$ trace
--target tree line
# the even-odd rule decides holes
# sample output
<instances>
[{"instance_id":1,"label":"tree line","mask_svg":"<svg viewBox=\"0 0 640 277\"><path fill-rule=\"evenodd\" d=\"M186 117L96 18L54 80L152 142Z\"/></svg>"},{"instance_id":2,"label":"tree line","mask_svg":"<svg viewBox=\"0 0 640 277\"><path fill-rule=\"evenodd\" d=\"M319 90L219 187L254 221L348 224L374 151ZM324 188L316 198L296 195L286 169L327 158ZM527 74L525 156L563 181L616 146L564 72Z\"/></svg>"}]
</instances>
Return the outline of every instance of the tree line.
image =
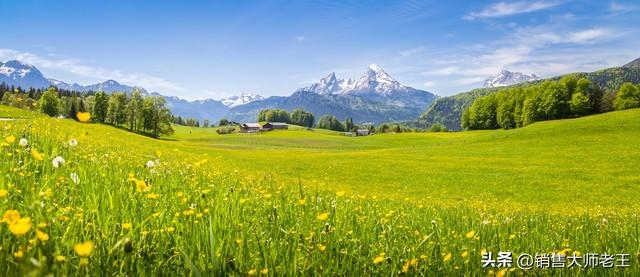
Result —
<instances>
[{"instance_id":1,"label":"tree line","mask_svg":"<svg viewBox=\"0 0 640 277\"><path fill-rule=\"evenodd\" d=\"M280 122L297 125L310 128L314 126L315 122L315 118L313 114L309 112L305 111L301 109L296 109L291 113L285 110L279 109L265 109L260 111L257 117L257 122Z\"/></svg>"},{"instance_id":2,"label":"tree line","mask_svg":"<svg viewBox=\"0 0 640 277\"><path fill-rule=\"evenodd\" d=\"M184 126L195 127L210 127L211 125L209 120L207 119L203 120L203 122L201 125L199 120L194 118L184 118L180 116L173 116L172 114L170 121L175 124Z\"/></svg>"},{"instance_id":3,"label":"tree line","mask_svg":"<svg viewBox=\"0 0 640 277\"><path fill-rule=\"evenodd\" d=\"M355 124L352 118L348 117L343 120L339 120L335 115L324 115L319 118L317 124L315 121L315 116L310 112L305 111L301 109L296 109L291 113L285 110L279 109L265 109L260 111L257 117L257 122L282 122L310 128L314 127L341 132L351 132L355 133L357 130L364 129L369 130L370 133L393 133L424 131L411 128L400 123L387 123L379 124L377 127L372 124ZM431 130L436 132L447 131L445 127L441 127ZM228 125L230 123L225 119L220 121L220 126Z\"/></svg>"},{"instance_id":4,"label":"tree line","mask_svg":"<svg viewBox=\"0 0 640 277\"><path fill-rule=\"evenodd\" d=\"M171 123L172 116L163 97L157 96L146 96L136 89L129 95L122 92L116 92L109 94L102 92L77 92L60 90L52 86L46 90L33 89L25 90L18 88L9 88L3 83L0 87L2 97L1 104L22 108L40 111L52 117L61 116L81 121L78 115L84 113L90 114L90 120L99 123L104 123L125 128L131 131L138 132L155 137L173 134Z\"/></svg>"},{"instance_id":5,"label":"tree line","mask_svg":"<svg viewBox=\"0 0 640 277\"><path fill-rule=\"evenodd\" d=\"M618 92L605 92L598 86L586 78L578 78L570 74L556 81L548 80L540 83L510 87L476 99L463 113L461 119L461 127L466 130L503 128L504 129L519 128L538 121L577 117L616 110L638 107L640 100L640 87L629 83L623 84Z\"/></svg>"}]
</instances>

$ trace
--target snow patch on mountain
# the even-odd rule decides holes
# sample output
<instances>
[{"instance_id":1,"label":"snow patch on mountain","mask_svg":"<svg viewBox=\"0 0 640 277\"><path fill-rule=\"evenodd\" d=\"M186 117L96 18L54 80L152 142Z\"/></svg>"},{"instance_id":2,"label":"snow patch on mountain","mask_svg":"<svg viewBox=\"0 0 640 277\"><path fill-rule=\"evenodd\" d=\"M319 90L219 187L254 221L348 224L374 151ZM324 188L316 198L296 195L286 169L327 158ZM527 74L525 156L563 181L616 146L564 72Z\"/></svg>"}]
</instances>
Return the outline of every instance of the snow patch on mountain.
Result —
<instances>
[{"instance_id":1,"label":"snow patch on mountain","mask_svg":"<svg viewBox=\"0 0 640 277\"><path fill-rule=\"evenodd\" d=\"M384 95L388 95L393 93L415 91L415 89L403 85L388 74L384 70L382 67L376 64L371 64L363 76L355 80L351 79L344 79L336 77L334 72L307 87L298 89L298 91L312 92L325 95L328 94L351 94L374 93Z\"/></svg>"},{"instance_id":2,"label":"snow patch on mountain","mask_svg":"<svg viewBox=\"0 0 640 277\"><path fill-rule=\"evenodd\" d=\"M487 79L486 80L483 86L485 88L492 88L508 86L526 82L530 82L533 81L540 80L540 77L534 74L528 75L518 72L512 72L507 70L503 70L496 76L492 76Z\"/></svg>"},{"instance_id":3,"label":"snow patch on mountain","mask_svg":"<svg viewBox=\"0 0 640 277\"><path fill-rule=\"evenodd\" d=\"M11 60L4 63L0 62L0 81L10 85L28 87L40 88L49 86L49 82L38 69L31 65L15 60Z\"/></svg>"},{"instance_id":4,"label":"snow patch on mountain","mask_svg":"<svg viewBox=\"0 0 640 277\"><path fill-rule=\"evenodd\" d=\"M233 96L219 100L226 106L229 107L234 107L265 99L261 96L256 94L248 93L243 93L237 96Z\"/></svg>"}]
</instances>

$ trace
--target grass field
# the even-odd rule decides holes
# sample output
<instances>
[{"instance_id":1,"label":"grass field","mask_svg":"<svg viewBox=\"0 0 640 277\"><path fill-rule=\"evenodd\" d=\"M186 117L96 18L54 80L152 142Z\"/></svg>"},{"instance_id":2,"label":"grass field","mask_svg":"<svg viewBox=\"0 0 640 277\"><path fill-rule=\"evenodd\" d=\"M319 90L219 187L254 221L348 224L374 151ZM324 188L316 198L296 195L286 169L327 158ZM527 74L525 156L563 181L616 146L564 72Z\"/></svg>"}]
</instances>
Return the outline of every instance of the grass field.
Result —
<instances>
[{"instance_id":1,"label":"grass field","mask_svg":"<svg viewBox=\"0 0 640 277\"><path fill-rule=\"evenodd\" d=\"M0 275L88 274L193 275L379 275L414 274L496 275L515 274L569 275L640 274L640 236L638 221L640 174L640 109L636 109L569 120L542 122L521 129L476 132L383 134L366 137L346 137L329 131L298 128L261 134L216 135L214 128L191 128L176 126L176 134L160 141L101 124L83 124L0 106L0 117L19 117L14 121L1 121L0 208L4 223L0 225ZM624 269L536 269L531 271L480 268L481 252L512 251L516 253L630 253L632 267ZM55 168L53 160L57 155L65 160ZM20 146L20 138L25 138L28 145Z\"/></svg>"}]
</instances>

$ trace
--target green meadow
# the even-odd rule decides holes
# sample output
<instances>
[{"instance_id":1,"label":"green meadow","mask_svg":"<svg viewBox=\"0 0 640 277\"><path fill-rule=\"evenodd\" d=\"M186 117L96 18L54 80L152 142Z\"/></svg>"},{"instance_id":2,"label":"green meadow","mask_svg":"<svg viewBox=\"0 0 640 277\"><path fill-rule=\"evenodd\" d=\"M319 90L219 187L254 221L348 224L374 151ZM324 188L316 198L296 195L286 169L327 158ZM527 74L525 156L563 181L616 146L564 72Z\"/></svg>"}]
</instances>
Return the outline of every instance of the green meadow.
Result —
<instances>
[{"instance_id":1,"label":"green meadow","mask_svg":"<svg viewBox=\"0 0 640 277\"><path fill-rule=\"evenodd\" d=\"M347 137L335 132L293 126L288 130L251 134L218 135L213 128L175 127L175 135L157 140L110 126L50 118L36 113L0 106L0 117L17 119L0 121L0 173L0 213L4 214L0 228L0 275L99 275L109 271L116 275L303 275L523 275L639 275L640 241L638 218L640 191L640 108L573 119L539 122L520 129L442 133L405 133ZM629 253L630 268L586 268L554 269L481 268L481 253L499 251L518 253L561 253L581 256L585 253Z\"/></svg>"},{"instance_id":2,"label":"green meadow","mask_svg":"<svg viewBox=\"0 0 640 277\"><path fill-rule=\"evenodd\" d=\"M176 127L175 143L219 159L229 169L238 170L240 174L262 174L287 183L296 182L298 177L317 186L402 199L408 197L420 200L453 203L460 201L485 201L497 204L512 203L534 208L546 208L550 205L586 208L597 205L626 207L635 203L640 196L637 186L640 182L637 166L640 162L640 145L637 141L640 130L640 112L633 110L571 120L542 122L526 129L446 133L416 133L384 134L365 137L346 137L331 131L297 128L287 131L276 131L259 134L243 134L217 135L214 128Z\"/></svg>"}]
</instances>

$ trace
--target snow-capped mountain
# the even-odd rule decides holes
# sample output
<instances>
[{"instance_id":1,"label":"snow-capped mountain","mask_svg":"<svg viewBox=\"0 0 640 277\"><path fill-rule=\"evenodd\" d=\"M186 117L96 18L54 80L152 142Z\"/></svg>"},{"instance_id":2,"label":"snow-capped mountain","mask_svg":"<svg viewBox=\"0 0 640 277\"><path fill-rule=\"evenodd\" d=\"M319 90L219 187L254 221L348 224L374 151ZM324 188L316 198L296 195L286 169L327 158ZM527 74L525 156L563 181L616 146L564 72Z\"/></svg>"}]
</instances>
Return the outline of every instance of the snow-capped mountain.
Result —
<instances>
[{"instance_id":1,"label":"snow-capped mountain","mask_svg":"<svg viewBox=\"0 0 640 277\"><path fill-rule=\"evenodd\" d=\"M312 92L320 94L358 94L375 93L385 95L392 93L415 91L417 90L403 85L385 72L383 68L376 64L371 64L363 76L356 80L337 78L334 72L305 88L298 89L298 91Z\"/></svg>"},{"instance_id":2,"label":"snow-capped mountain","mask_svg":"<svg viewBox=\"0 0 640 277\"><path fill-rule=\"evenodd\" d=\"M511 72L507 70L502 70L501 73L496 76L489 77L485 82L483 86L485 88L491 88L507 86L513 85L521 83L535 81L540 79L540 77L534 74L528 75L518 72Z\"/></svg>"},{"instance_id":3,"label":"snow-capped mountain","mask_svg":"<svg viewBox=\"0 0 640 277\"><path fill-rule=\"evenodd\" d=\"M83 92L90 91L103 91L109 93L117 91L129 93L136 87L124 85L112 80L108 80L104 82L86 86L75 83L71 84L56 79L46 78L35 66L16 60L11 60L4 63L0 62L0 83L4 82L9 85L18 86L24 88L47 88L51 86L54 86L60 89ZM143 88L138 88L142 91L145 92Z\"/></svg>"},{"instance_id":4,"label":"snow-capped mountain","mask_svg":"<svg viewBox=\"0 0 640 277\"><path fill-rule=\"evenodd\" d=\"M276 108L291 111L301 108L318 116L330 114L342 119L350 117L356 122L371 122L375 123L396 121L411 120L416 118L435 100L436 96L429 92L412 88L401 84L384 71L379 65L371 64L363 76L357 79L343 79L336 77L335 73L330 74L309 86L297 90L290 96L284 97L276 96L231 108L225 117L228 119L240 122L245 121L254 121L261 109Z\"/></svg>"},{"instance_id":5,"label":"snow-capped mountain","mask_svg":"<svg viewBox=\"0 0 640 277\"><path fill-rule=\"evenodd\" d=\"M25 87L29 87L40 88L47 87L51 84L36 67L16 60L11 60L4 63L0 62L0 83L4 82L9 85Z\"/></svg>"},{"instance_id":6,"label":"snow-capped mountain","mask_svg":"<svg viewBox=\"0 0 640 277\"><path fill-rule=\"evenodd\" d=\"M70 84L66 83L66 82L50 78L48 79L50 83L50 84L58 88L59 89L71 90L76 91L85 91L85 87L76 83Z\"/></svg>"},{"instance_id":7,"label":"snow-capped mountain","mask_svg":"<svg viewBox=\"0 0 640 277\"><path fill-rule=\"evenodd\" d=\"M107 80L107 81L91 85L85 86L85 91L103 91L107 93L110 93L118 91L119 92L124 92L129 93L135 89L136 87L129 86L121 84L114 80ZM144 92L146 91L142 88L139 87L137 88Z\"/></svg>"},{"instance_id":8,"label":"snow-capped mountain","mask_svg":"<svg viewBox=\"0 0 640 277\"><path fill-rule=\"evenodd\" d=\"M261 96L256 94L248 93L243 93L238 96L233 96L219 100L221 102L226 106L232 108L230 107L235 107L241 105L247 104L256 101L262 100L265 98Z\"/></svg>"},{"instance_id":9,"label":"snow-capped mountain","mask_svg":"<svg viewBox=\"0 0 640 277\"><path fill-rule=\"evenodd\" d=\"M339 94L351 88L355 82L351 79L346 80L337 78L334 71L327 76L307 87L298 89L300 91L313 92L319 94Z\"/></svg>"}]
</instances>

